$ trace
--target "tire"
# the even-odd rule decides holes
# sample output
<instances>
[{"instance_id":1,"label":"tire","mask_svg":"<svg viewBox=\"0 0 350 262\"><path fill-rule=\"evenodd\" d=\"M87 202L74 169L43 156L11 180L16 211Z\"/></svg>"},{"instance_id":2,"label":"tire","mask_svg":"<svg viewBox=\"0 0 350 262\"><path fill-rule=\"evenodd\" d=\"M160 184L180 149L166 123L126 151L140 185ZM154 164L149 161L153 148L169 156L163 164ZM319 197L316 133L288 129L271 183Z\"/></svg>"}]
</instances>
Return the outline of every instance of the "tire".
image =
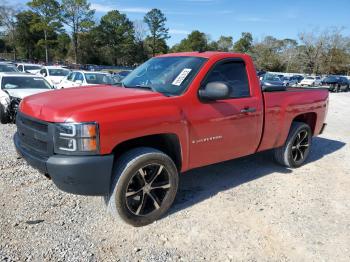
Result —
<instances>
[{"instance_id":1,"label":"tire","mask_svg":"<svg viewBox=\"0 0 350 262\"><path fill-rule=\"evenodd\" d=\"M144 226L158 220L171 206L175 198L178 187L178 172L176 167L171 158L162 152L153 148L141 147L129 151L125 153L115 162L113 174L114 179L112 183L110 194L104 198L109 212L115 217L119 217L127 223L135 227Z\"/></svg>"},{"instance_id":2,"label":"tire","mask_svg":"<svg viewBox=\"0 0 350 262\"><path fill-rule=\"evenodd\" d=\"M0 122L1 124L5 124L9 123L10 120L9 117L5 111L4 106L0 104Z\"/></svg>"},{"instance_id":3,"label":"tire","mask_svg":"<svg viewBox=\"0 0 350 262\"><path fill-rule=\"evenodd\" d=\"M307 124L300 122L293 122L290 129L289 134L285 143L282 147L276 148L274 152L275 160L280 164L287 167L294 168L299 167L304 164L310 152L311 144L312 140L311 139L311 133L312 135L311 129Z\"/></svg>"},{"instance_id":4,"label":"tire","mask_svg":"<svg viewBox=\"0 0 350 262\"><path fill-rule=\"evenodd\" d=\"M338 85L335 86L335 91L336 93L340 92L340 86Z\"/></svg>"}]
</instances>

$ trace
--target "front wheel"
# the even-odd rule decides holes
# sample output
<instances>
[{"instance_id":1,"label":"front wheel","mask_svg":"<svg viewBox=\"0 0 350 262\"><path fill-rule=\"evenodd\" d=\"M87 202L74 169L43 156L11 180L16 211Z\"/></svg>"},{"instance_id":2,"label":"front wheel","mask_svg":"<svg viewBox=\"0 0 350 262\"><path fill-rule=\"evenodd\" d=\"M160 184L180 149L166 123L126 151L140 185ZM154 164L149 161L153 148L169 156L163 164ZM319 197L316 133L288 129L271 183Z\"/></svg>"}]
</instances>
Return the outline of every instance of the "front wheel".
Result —
<instances>
[{"instance_id":1,"label":"front wheel","mask_svg":"<svg viewBox=\"0 0 350 262\"><path fill-rule=\"evenodd\" d=\"M310 152L312 134L309 125L301 122L293 122L288 136L285 144L281 147L275 149L275 160L280 164L292 168L296 168L301 166L306 160Z\"/></svg>"},{"instance_id":2,"label":"front wheel","mask_svg":"<svg viewBox=\"0 0 350 262\"><path fill-rule=\"evenodd\" d=\"M175 198L178 186L178 172L176 167L171 158L162 152L156 149L143 147L130 150L121 156L119 160L115 163L114 178L110 195L106 197L108 208L112 215L121 217L125 222L134 226L143 226L151 223L158 219L169 209Z\"/></svg>"}]
</instances>

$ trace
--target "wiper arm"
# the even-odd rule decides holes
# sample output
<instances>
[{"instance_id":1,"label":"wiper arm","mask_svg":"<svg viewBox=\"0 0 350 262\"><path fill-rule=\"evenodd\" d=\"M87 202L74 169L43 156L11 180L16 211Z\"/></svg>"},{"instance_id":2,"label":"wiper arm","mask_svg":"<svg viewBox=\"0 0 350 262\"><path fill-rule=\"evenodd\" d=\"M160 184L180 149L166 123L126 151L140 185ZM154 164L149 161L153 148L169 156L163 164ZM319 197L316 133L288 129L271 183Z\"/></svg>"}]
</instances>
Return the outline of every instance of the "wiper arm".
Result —
<instances>
[{"instance_id":1,"label":"wiper arm","mask_svg":"<svg viewBox=\"0 0 350 262\"><path fill-rule=\"evenodd\" d=\"M124 85L125 88L134 88L145 89L150 90L154 92L155 92L155 89L153 87L149 86L142 85L130 86L126 86Z\"/></svg>"},{"instance_id":2,"label":"wiper arm","mask_svg":"<svg viewBox=\"0 0 350 262\"><path fill-rule=\"evenodd\" d=\"M120 86L125 87L124 83L122 82L118 82L111 84L115 86Z\"/></svg>"}]
</instances>

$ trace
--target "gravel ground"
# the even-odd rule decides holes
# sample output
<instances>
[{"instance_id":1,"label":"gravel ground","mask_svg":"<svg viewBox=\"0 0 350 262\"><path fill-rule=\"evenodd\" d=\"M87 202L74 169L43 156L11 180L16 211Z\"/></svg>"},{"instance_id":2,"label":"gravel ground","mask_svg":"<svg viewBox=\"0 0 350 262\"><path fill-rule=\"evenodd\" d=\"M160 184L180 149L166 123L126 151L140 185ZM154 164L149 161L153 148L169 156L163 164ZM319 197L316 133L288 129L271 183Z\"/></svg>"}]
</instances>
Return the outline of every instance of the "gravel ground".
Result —
<instances>
[{"instance_id":1,"label":"gravel ground","mask_svg":"<svg viewBox=\"0 0 350 262\"><path fill-rule=\"evenodd\" d=\"M273 162L271 151L191 171L181 176L180 191L175 203L168 214L161 220L142 228L134 228L114 219L107 215L101 198L70 195L60 191L48 180L17 157L12 144L12 137L15 130L15 125L0 125L0 260L11 261L230 261L350 261L350 163L348 159L350 155L349 143L350 139L350 93L331 94L327 128L325 134L314 139L312 152L307 164L299 169L292 170L278 166Z\"/></svg>"}]
</instances>

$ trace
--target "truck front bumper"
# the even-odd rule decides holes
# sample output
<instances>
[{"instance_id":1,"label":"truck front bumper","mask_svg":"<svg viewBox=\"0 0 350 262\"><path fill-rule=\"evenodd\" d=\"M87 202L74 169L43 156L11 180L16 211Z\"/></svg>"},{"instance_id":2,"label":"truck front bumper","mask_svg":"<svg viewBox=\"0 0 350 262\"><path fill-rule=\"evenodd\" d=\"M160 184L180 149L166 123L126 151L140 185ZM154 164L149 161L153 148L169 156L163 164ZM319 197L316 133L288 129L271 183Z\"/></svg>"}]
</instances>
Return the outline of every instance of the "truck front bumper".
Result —
<instances>
[{"instance_id":1,"label":"truck front bumper","mask_svg":"<svg viewBox=\"0 0 350 262\"><path fill-rule=\"evenodd\" d=\"M62 190L69 193L83 195L105 195L109 193L114 157L113 155L93 156L74 156L54 155L47 158L38 157L21 145L16 132L14 139L14 143L17 151L27 162L30 165L52 179L55 185Z\"/></svg>"}]
</instances>

